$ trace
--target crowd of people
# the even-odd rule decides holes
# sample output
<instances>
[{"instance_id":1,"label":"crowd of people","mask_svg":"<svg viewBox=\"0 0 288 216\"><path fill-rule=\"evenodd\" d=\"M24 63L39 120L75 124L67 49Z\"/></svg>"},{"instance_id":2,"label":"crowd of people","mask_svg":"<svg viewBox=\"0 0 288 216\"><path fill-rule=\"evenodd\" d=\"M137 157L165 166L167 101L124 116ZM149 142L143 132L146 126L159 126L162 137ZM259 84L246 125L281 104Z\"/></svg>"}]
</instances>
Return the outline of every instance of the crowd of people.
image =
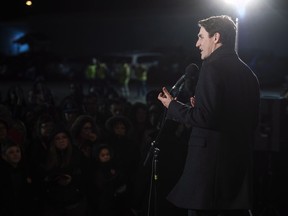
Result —
<instances>
[{"instance_id":1,"label":"crowd of people","mask_svg":"<svg viewBox=\"0 0 288 216\"><path fill-rule=\"evenodd\" d=\"M146 101L132 103L112 88L107 86L100 89L91 84L87 93L80 82L71 82L67 94L60 102L56 102L54 93L48 86L44 79L39 78L35 80L26 96L21 85L12 86L6 93L2 92L0 111L1 176L0 189L0 214L10 216L27 215L94 215L104 216L123 215L139 215L147 192L142 172L143 162L151 141L159 129L159 120L162 114L162 107L157 99L158 90L152 90L146 94Z\"/></svg>"},{"instance_id":2,"label":"crowd of people","mask_svg":"<svg viewBox=\"0 0 288 216\"><path fill-rule=\"evenodd\" d=\"M155 215L168 215L211 216L252 215L253 209L264 211L267 207L261 203L262 199L257 200L264 187L254 187L263 180L255 175L257 160L254 150L255 138L260 115L260 85L257 77L247 64L242 61L235 50L236 25L229 15L209 17L198 22L199 30L196 46L200 51L202 62L200 73L195 63L193 74L186 72L177 95L165 87L147 92L147 68L138 65L133 68L126 61L115 69L116 85L111 84L106 72L106 65L93 58L85 72L85 80L89 87L88 92L84 92L82 80L72 80L66 95L58 102L43 78L37 76L26 97L21 85L12 86L0 100L0 168L2 176L0 180L0 215L11 216L33 215L48 216L143 216L153 211ZM133 69L138 81L136 91L138 97L145 97L145 102L131 102L129 84ZM159 146L161 150L161 163L158 164ZM158 177L159 167L161 172L160 185Z\"/></svg>"},{"instance_id":3,"label":"crowd of people","mask_svg":"<svg viewBox=\"0 0 288 216\"><path fill-rule=\"evenodd\" d=\"M102 88L106 86L109 82L114 84L119 91L121 96L127 98L131 97L130 90L131 80L133 80L136 85L136 93L138 97L145 97L147 90L147 85L148 73L149 67L143 63L139 64L133 64L126 62L107 64L103 61L98 60L94 57L90 63L87 66L85 70L85 78L88 82L96 84L98 88Z\"/></svg>"}]
</instances>

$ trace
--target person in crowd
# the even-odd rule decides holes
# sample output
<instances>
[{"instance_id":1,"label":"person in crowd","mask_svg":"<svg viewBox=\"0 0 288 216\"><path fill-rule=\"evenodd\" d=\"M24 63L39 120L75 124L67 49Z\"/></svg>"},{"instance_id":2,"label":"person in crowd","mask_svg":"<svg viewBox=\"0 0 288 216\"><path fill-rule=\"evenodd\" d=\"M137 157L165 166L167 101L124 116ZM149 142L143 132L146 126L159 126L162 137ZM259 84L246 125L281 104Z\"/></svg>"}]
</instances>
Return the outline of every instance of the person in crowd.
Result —
<instances>
[{"instance_id":1,"label":"person in crowd","mask_svg":"<svg viewBox=\"0 0 288 216\"><path fill-rule=\"evenodd\" d=\"M75 105L75 107L77 107L79 111L83 110L83 100L85 96L83 90L82 84L77 82L70 82L69 85L69 91L64 98L61 99L60 104L59 106L62 107L66 104L72 101Z\"/></svg>"},{"instance_id":2,"label":"person in crowd","mask_svg":"<svg viewBox=\"0 0 288 216\"><path fill-rule=\"evenodd\" d=\"M97 69L97 60L96 58L92 58L88 65L87 66L85 73L85 76L89 83L92 84L96 77Z\"/></svg>"},{"instance_id":3,"label":"person in crowd","mask_svg":"<svg viewBox=\"0 0 288 216\"><path fill-rule=\"evenodd\" d=\"M131 68L130 64L126 63L124 63L119 66L120 67L118 72L117 75L118 81L120 88L120 90L122 97L127 98L129 98L130 94L130 89L129 85L131 77Z\"/></svg>"},{"instance_id":4,"label":"person in crowd","mask_svg":"<svg viewBox=\"0 0 288 216\"><path fill-rule=\"evenodd\" d=\"M97 88L97 91L102 92L103 86L104 88L106 83L107 73L108 69L107 66L104 62L100 62L97 58L93 57L91 60L91 61L87 66L85 73L86 79L91 87L92 84L93 86L94 84Z\"/></svg>"},{"instance_id":5,"label":"person in crowd","mask_svg":"<svg viewBox=\"0 0 288 216\"><path fill-rule=\"evenodd\" d=\"M137 83L137 93L138 97L145 97L147 93L147 87L148 71L147 66L146 66L143 64L139 64L135 66L135 72Z\"/></svg>"},{"instance_id":6,"label":"person in crowd","mask_svg":"<svg viewBox=\"0 0 288 216\"><path fill-rule=\"evenodd\" d=\"M127 180L127 193L130 195L133 190L135 177L138 167L139 163L140 155L138 147L135 142L132 138L132 130L133 132L132 124L129 118L125 116L116 115L109 118L106 122L106 127L107 133L105 139L106 143L113 149L114 155L114 159L118 164L123 173Z\"/></svg>"},{"instance_id":7,"label":"person in crowd","mask_svg":"<svg viewBox=\"0 0 288 216\"><path fill-rule=\"evenodd\" d=\"M83 99L83 107L84 111L83 114L88 115L90 115L99 125L100 123L101 125L103 116L100 115L99 110L101 105L103 104L99 95L95 92L89 92Z\"/></svg>"},{"instance_id":8,"label":"person in crowd","mask_svg":"<svg viewBox=\"0 0 288 216\"><path fill-rule=\"evenodd\" d=\"M189 123L192 127L186 163L181 177L167 197L169 201L178 207L188 209L188 215L206 216L229 215L250 215L253 201L252 174L252 163L254 135L258 122L260 95L258 79L253 72L239 57L235 49L236 26L233 20L227 15L209 17L198 22L200 28L196 45L200 52L203 61L195 93L195 97L191 97L191 105L186 105L171 96L165 86L157 97L167 109L167 118L185 123Z\"/></svg>"},{"instance_id":9,"label":"person in crowd","mask_svg":"<svg viewBox=\"0 0 288 216\"><path fill-rule=\"evenodd\" d=\"M56 124L56 119L52 116L46 113L39 116L36 122L33 129L32 137L27 148L27 157L29 168L30 173L33 180L33 189L36 196L37 200L41 199L42 191L42 181L45 175L45 168L46 158L50 147L49 139L54 128Z\"/></svg>"},{"instance_id":10,"label":"person in crowd","mask_svg":"<svg viewBox=\"0 0 288 216\"><path fill-rule=\"evenodd\" d=\"M74 145L69 131L61 125L56 125L50 137L50 147L46 158L45 171L45 176L43 180L43 209L42 211L44 215L64 215L68 216L83 215L87 214L87 187L88 183L89 165L85 159L83 153Z\"/></svg>"},{"instance_id":11,"label":"person in crowd","mask_svg":"<svg viewBox=\"0 0 288 216\"><path fill-rule=\"evenodd\" d=\"M4 104L8 107L12 114L13 118L21 120L23 116L23 112L25 111L26 107L26 102L23 89L20 85L16 85L10 87L7 92L6 97L3 104Z\"/></svg>"},{"instance_id":12,"label":"person in crowd","mask_svg":"<svg viewBox=\"0 0 288 216\"><path fill-rule=\"evenodd\" d=\"M148 108L146 104L141 102L137 102L133 104L132 103L131 111L129 117L133 126L133 139L134 139L140 152L141 144L143 141L145 132L151 128L151 125L149 119L149 113Z\"/></svg>"},{"instance_id":13,"label":"person in crowd","mask_svg":"<svg viewBox=\"0 0 288 216\"><path fill-rule=\"evenodd\" d=\"M97 123L101 128L105 128L105 121L110 117L116 115L125 115L127 112L128 108L130 104L127 100L119 95L113 91L109 92L106 96L104 95L100 95L96 96L95 94L96 93L92 93L88 94L87 100L88 100L92 100L93 104L89 105L87 101L83 101L85 102L84 107L85 107L87 112L86 114L92 115L93 117ZM91 110L96 107L98 108L95 110ZM96 98L97 96L97 106L96 105Z\"/></svg>"},{"instance_id":14,"label":"person in crowd","mask_svg":"<svg viewBox=\"0 0 288 216\"><path fill-rule=\"evenodd\" d=\"M92 164L91 175L91 187L89 205L90 203L90 211L91 215L108 216L125 215L126 207L126 202L125 204L126 196L126 188L127 190L126 180L120 168L114 160L112 148L106 144L102 144L97 147L96 154Z\"/></svg>"},{"instance_id":15,"label":"person in crowd","mask_svg":"<svg viewBox=\"0 0 288 216\"><path fill-rule=\"evenodd\" d=\"M27 167L23 158L23 152L19 145L10 139L8 138L2 142L1 149L1 156L0 167L1 171L0 186L0 215L11 216L15 216L34 215L36 216L34 198L34 194L32 188L32 181L30 176L29 176Z\"/></svg>"},{"instance_id":16,"label":"person in crowd","mask_svg":"<svg viewBox=\"0 0 288 216\"><path fill-rule=\"evenodd\" d=\"M105 106L105 110L101 110L101 114L102 112L104 116L105 114L105 121L109 118L113 116L118 116L116 115L124 116L128 116L131 109L132 104L130 102L123 98L114 98L110 100L107 100Z\"/></svg>"},{"instance_id":17,"label":"person in crowd","mask_svg":"<svg viewBox=\"0 0 288 216\"><path fill-rule=\"evenodd\" d=\"M54 96L52 90L48 87L44 78L42 77L37 77L31 88L29 92L29 98L27 102L35 106L38 106L44 109L48 109L49 110L55 106L55 101Z\"/></svg>"},{"instance_id":18,"label":"person in crowd","mask_svg":"<svg viewBox=\"0 0 288 216\"><path fill-rule=\"evenodd\" d=\"M111 146L114 151L114 156L115 160L119 162L126 174L130 175L130 173L134 171L135 166L137 166L138 154L137 147L133 140L131 135L133 130L131 121L128 117L121 115L116 115L108 118L105 124L107 133L106 138L107 144Z\"/></svg>"},{"instance_id":19,"label":"person in crowd","mask_svg":"<svg viewBox=\"0 0 288 216\"><path fill-rule=\"evenodd\" d=\"M71 128L71 133L74 140L75 144L79 150L81 150L86 157L88 159L92 159L93 155L93 153L101 141L102 138L101 135L100 129L94 120L90 115L79 115L73 124Z\"/></svg>"},{"instance_id":20,"label":"person in crowd","mask_svg":"<svg viewBox=\"0 0 288 216\"><path fill-rule=\"evenodd\" d=\"M0 143L2 147L2 144L5 140L7 138L8 130L9 127L7 121L6 121L2 119L0 119Z\"/></svg>"},{"instance_id":21,"label":"person in crowd","mask_svg":"<svg viewBox=\"0 0 288 216\"><path fill-rule=\"evenodd\" d=\"M21 121L14 118L13 117L11 112L8 107L7 107L4 105L0 105L0 145L3 139L4 141L6 138L10 138L11 139L23 148L22 150L24 150L25 144L25 140L26 136L25 131L23 131L17 126L20 126ZM25 126L26 125L21 125L24 127L23 130L25 130Z\"/></svg>"},{"instance_id":22,"label":"person in crowd","mask_svg":"<svg viewBox=\"0 0 288 216\"><path fill-rule=\"evenodd\" d=\"M80 110L77 104L73 99L68 99L70 100L62 101L61 101L60 105L59 109L60 107L59 113L60 111L60 118L62 119L65 126L68 130L70 130L73 124L77 118L77 117L83 113L81 109Z\"/></svg>"}]
</instances>

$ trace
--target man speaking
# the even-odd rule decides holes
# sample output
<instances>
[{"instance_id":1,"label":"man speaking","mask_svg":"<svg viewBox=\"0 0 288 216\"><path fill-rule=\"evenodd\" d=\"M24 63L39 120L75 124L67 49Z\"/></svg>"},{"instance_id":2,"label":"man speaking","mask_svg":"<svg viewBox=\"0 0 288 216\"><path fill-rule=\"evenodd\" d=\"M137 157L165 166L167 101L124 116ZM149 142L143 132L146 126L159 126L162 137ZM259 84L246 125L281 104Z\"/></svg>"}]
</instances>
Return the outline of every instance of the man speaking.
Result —
<instances>
[{"instance_id":1,"label":"man speaking","mask_svg":"<svg viewBox=\"0 0 288 216\"><path fill-rule=\"evenodd\" d=\"M209 17L198 22L200 28L196 45L200 52L203 61L195 91L195 96L191 98L191 104L189 105L180 102L164 87L157 97L167 109L167 118L180 122L190 124L192 128L188 146L188 154L182 176L167 197L169 201L178 207L188 209L188 215L205 216L216 216L220 215L231 216L250 215L252 206L252 162L254 135L258 122L260 92L258 80L253 72L239 57L235 50L236 26L232 19L226 15Z\"/></svg>"}]
</instances>

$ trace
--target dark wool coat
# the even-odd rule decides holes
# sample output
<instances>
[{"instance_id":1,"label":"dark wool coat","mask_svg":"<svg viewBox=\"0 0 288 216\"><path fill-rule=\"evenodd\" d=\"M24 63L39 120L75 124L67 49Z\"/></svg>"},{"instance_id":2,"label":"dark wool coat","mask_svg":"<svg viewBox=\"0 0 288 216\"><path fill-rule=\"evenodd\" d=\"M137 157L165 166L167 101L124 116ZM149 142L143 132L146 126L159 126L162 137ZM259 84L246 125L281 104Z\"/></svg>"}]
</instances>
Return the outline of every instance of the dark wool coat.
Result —
<instances>
[{"instance_id":1,"label":"dark wool coat","mask_svg":"<svg viewBox=\"0 0 288 216\"><path fill-rule=\"evenodd\" d=\"M203 62L198 81L195 94L196 104L194 108L190 107L175 100L170 103L167 113L167 118L182 122L190 123L193 127L189 141L188 153L183 173L175 187L168 196L168 200L179 207L189 209L250 209L252 205L252 160L254 136L254 132L257 126L258 122L260 95L258 80L254 74L246 64L240 60L234 50L222 46L217 49Z\"/></svg>"}]
</instances>

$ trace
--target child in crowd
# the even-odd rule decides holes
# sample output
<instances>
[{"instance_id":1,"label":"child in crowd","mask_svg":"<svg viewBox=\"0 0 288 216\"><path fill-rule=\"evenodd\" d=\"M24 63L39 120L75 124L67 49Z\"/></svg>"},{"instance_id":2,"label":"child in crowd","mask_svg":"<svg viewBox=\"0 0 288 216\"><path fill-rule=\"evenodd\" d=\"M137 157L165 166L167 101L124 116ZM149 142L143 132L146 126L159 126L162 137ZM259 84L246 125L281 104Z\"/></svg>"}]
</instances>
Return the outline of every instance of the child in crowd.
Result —
<instances>
[{"instance_id":1,"label":"child in crowd","mask_svg":"<svg viewBox=\"0 0 288 216\"><path fill-rule=\"evenodd\" d=\"M95 160L93 161L91 175L92 175L91 180L92 180L91 184L90 205L90 211L91 215L108 216L121 215L125 215L120 213L124 211L123 200L125 196L126 188L126 184L125 179L121 170L117 165L113 159L113 154L112 150L109 146L105 144L101 144L98 148L96 154Z\"/></svg>"}]
</instances>

